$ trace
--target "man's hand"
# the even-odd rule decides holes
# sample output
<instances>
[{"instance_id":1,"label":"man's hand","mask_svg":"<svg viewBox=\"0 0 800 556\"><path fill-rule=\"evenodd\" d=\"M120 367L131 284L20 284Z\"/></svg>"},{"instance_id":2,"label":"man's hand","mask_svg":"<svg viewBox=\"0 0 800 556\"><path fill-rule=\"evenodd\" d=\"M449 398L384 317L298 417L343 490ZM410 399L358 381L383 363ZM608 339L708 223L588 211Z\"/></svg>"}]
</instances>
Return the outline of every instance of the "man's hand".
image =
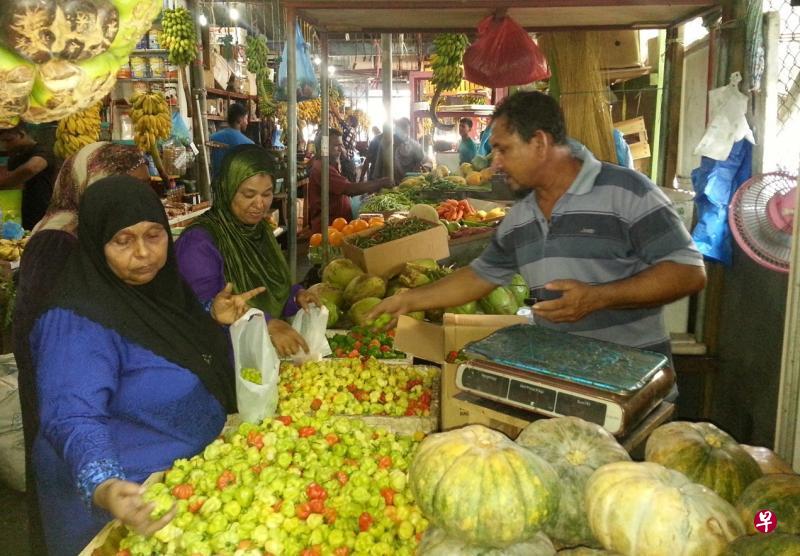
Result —
<instances>
[{"instance_id":1,"label":"man's hand","mask_svg":"<svg viewBox=\"0 0 800 556\"><path fill-rule=\"evenodd\" d=\"M233 283L227 283L225 287L213 300L210 313L212 318L220 324L231 324L237 320L249 310L248 301L266 290L266 287L259 287L241 294L233 294Z\"/></svg>"},{"instance_id":2,"label":"man's hand","mask_svg":"<svg viewBox=\"0 0 800 556\"><path fill-rule=\"evenodd\" d=\"M309 349L303 337L293 328L288 323L276 318L274 318L269 321L267 326L270 338L280 357L288 357L298 353L301 349L308 354Z\"/></svg>"},{"instance_id":3,"label":"man's hand","mask_svg":"<svg viewBox=\"0 0 800 556\"><path fill-rule=\"evenodd\" d=\"M372 322L383 314L387 314L392 318L383 329L390 329L396 327L399 316L411 312L407 297L400 293L387 298L382 301L369 312L366 317L367 322Z\"/></svg>"},{"instance_id":4,"label":"man's hand","mask_svg":"<svg viewBox=\"0 0 800 556\"><path fill-rule=\"evenodd\" d=\"M536 316L558 323L565 322L576 322L602 307L597 287L575 280L554 280L544 285L545 289L549 291L560 291L563 295L558 299L539 302L533 305L532 309Z\"/></svg>"},{"instance_id":5,"label":"man's hand","mask_svg":"<svg viewBox=\"0 0 800 556\"><path fill-rule=\"evenodd\" d=\"M169 512L157 520L151 520L150 514L154 508L154 503L148 503L143 500L144 487L140 484L118 479L109 479L100 484L95 490L93 497L94 504L106 510L125 525L139 534L149 536L167 525L174 517L177 511L177 506L173 505Z\"/></svg>"},{"instance_id":6,"label":"man's hand","mask_svg":"<svg viewBox=\"0 0 800 556\"><path fill-rule=\"evenodd\" d=\"M300 289L295 296L295 300L298 305L304 310L309 311L312 304L318 307L322 307L321 301L316 294L305 289Z\"/></svg>"}]
</instances>

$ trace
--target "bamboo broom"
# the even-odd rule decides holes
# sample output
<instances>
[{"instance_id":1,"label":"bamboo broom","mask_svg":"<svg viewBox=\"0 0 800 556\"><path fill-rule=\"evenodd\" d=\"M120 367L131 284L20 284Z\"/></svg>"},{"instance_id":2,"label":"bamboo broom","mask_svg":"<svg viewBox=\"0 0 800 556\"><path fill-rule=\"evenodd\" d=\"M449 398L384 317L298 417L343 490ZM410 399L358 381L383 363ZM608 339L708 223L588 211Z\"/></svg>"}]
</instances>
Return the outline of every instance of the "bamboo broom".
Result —
<instances>
[{"instance_id":1,"label":"bamboo broom","mask_svg":"<svg viewBox=\"0 0 800 556\"><path fill-rule=\"evenodd\" d=\"M607 98L607 86L600 72L600 45L598 33L585 31L565 33L545 33L540 36L538 42L544 49L558 84L560 104L564 113L567 135L584 144L599 160L618 163L613 137L613 124Z\"/></svg>"}]
</instances>

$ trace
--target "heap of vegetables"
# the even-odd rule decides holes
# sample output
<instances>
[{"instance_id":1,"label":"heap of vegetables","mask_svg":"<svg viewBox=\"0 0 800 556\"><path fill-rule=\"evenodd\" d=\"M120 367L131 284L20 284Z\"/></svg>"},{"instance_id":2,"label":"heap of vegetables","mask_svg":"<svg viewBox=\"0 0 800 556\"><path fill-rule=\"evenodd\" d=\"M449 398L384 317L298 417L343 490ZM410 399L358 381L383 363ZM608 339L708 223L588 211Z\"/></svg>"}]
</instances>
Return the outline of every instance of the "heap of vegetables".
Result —
<instances>
[{"instance_id":1,"label":"heap of vegetables","mask_svg":"<svg viewBox=\"0 0 800 556\"><path fill-rule=\"evenodd\" d=\"M329 338L328 341L334 356L338 358L353 358L372 357L376 359L402 359L406 357L406 353L394 351L394 330L381 331L368 326L355 326L345 334L337 334Z\"/></svg>"},{"instance_id":2,"label":"heap of vegetables","mask_svg":"<svg viewBox=\"0 0 800 556\"><path fill-rule=\"evenodd\" d=\"M408 236L433 228L437 225L417 218L408 218L403 220L389 223L377 232L371 235L364 237L359 236L348 239L347 241L358 248L365 249L381 244L396 240Z\"/></svg>"},{"instance_id":3,"label":"heap of vegetables","mask_svg":"<svg viewBox=\"0 0 800 556\"><path fill-rule=\"evenodd\" d=\"M22 120L35 123L56 121L103 100L115 83L117 71L127 60L137 41L149 28L162 7L161 0L86 0L78 2L60 2L56 0L14 0L0 3L0 128L12 127Z\"/></svg>"}]
</instances>

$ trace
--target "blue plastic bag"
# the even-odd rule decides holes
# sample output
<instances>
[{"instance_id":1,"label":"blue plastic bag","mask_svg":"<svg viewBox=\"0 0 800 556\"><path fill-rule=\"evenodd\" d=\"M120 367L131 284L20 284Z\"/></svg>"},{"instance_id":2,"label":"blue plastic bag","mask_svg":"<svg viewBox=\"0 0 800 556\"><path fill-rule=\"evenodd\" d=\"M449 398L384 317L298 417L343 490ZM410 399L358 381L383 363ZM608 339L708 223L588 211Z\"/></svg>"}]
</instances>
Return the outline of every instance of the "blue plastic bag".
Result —
<instances>
[{"instance_id":1,"label":"blue plastic bag","mask_svg":"<svg viewBox=\"0 0 800 556\"><path fill-rule=\"evenodd\" d=\"M192 135L184 119L178 111L172 113L172 124L171 139L184 146L188 147L192 141Z\"/></svg>"},{"instance_id":2,"label":"blue plastic bag","mask_svg":"<svg viewBox=\"0 0 800 556\"><path fill-rule=\"evenodd\" d=\"M299 24L296 24L296 70L297 102L319 98L320 91L319 83L314 70L314 66L308 52L308 46L304 40ZM276 99L283 101L288 101L288 43L284 45L278 72L278 84L276 92Z\"/></svg>"}]
</instances>

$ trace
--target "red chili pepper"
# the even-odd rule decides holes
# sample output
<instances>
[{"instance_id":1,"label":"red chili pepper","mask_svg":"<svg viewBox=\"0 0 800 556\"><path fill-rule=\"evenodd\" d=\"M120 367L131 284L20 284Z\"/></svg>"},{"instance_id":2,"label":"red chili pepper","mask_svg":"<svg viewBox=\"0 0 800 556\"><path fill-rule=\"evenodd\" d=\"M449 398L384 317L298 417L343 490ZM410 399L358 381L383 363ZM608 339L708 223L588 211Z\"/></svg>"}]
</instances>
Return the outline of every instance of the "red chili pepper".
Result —
<instances>
[{"instance_id":1,"label":"red chili pepper","mask_svg":"<svg viewBox=\"0 0 800 556\"><path fill-rule=\"evenodd\" d=\"M339 438L336 434L332 433L326 435L325 440L331 447L339 442Z\"/></svg>"},{"instance_id":2,"label":"red chili pepper","mask_svg":"<svg viewBox=\"0 0 800 556\"><path fill-rule=\"evenodd\" d=\"M290 416L280 416L275 418L280 421L286 426L288 426L292 424L292 417Z\"/></svg>"},{"instance_id":3,"label":"red chili pepper","mask_svg":"<svg viewBox=\"0 0 800 556\"><path fill-rule=\"evenodd\" d=\"M349 476L344 472L342 471L338 471L334 473L334 477L341 485L345 485L349 480Z\"/></svg>"},{"instance_id":4,"label":"red chili pepper","mask_svg":"<svg viewBox=\"0 0 800 556\"><path fill-rule=\"evenodd\" d=\"M306 438L312 436L316 433L316 429L315 428L310 426L306 426L299 429L299 437L304 438Z\"/></svg>"},{"instance_id":5,"label":"red chili pepper","mask_svg":"<svg viewBox=\"0 0 800 556\"><path fill-rule=\"evenodd\" d=\"M378 464L379 468L383 469L387 469L391 467L393 462L390 456L381 456L383 457L379 458Z\"/></svg>"},{"instance_id":6,"label":"red chili pepper","mask_svg":"<svg viewBox=\"0 0 800 556\"><path fill-rule=\"evenodd\" d=\"M223 490L229 486L236 483L236 477L234 473L230 470L226 470L222 472L217 481L217 487L219 490Z\"/></svg>"},{"instance_id":7,"label":"red chili pepper","mask_svg":"<svg viewBox=\"0 0 800 556\"><path fill-rule=\"evenodd\" d=\"M247 439L247 443L249 446L253 446L259 449L263 448L264 445L263 440L263 434L255 430L248 431Z\"/></svg>"},{"instance_id":8,"label":"red chili pepper","mask_svg":"<svg viewBox=\"0 0 800 556\"><path fill-rule=\"evenodd\" d=\"M359 522L359 528L361 532L365 532L369 530L369 529L373 523L373 518L369 512L363 512L359 517L358 524Z\"/></svg>"},{"instance_id":9,"label":"red chili pepper","mask_svg":"<svg viewBox=\"0 0 800 556\"><path fill-rule=\"evenodd\" d=\"M309 506L312 513L322 514L325 508L324 503L324 499L313 499L308 502Z\"/></svg>"},{"instance_id":10,"label":"red chili pepper","mask_svg":"<svg viewBox=\"0 0 800 556\"><path fill-rule=\"evenodd\" d=\"M380 346L380 351L384 353L389 352L391 349L391 347L387 345L384 345Z\"/></svg>"},{"instance_id":11,"label":"red chili pepper","mask_svg":"<svg viewBox=\"0 0 800 556\"><path fill-rule=\"evenodd\" d=\"M185 500L189 499L194 493L193 485L187 483L183 483L175 486L172 491L173 496L178 499Z\"/></svg>"},{"instance_id":12,"label":"red chili pepper","mask_svg":"<svg viewBox=\"0 0 800 556\"><path fill-rule=\"evenodd\" d=\"M323 500L327 498L327 492L324 487L316 483L312 483L308 485L306 490L306 494L309 499L321 499Z\"/></svg>"},{"instance_id":13,"label":"red chili pepper","mask_svg":"<svg viewBox=\"0 0 800 556\"><path fill-rule=\"evenodd\" d=\"M333 525L337 518L337 513L335 509L330 507L327 507L322 511L325 523L329 525Z\"/></svg>"},{"instance_id":14,"label":"red chili pepper","mask_svg":"<svg viewBox=\"0 0 800 556\"><path fill-rule=\"evenodd\" d=\"M387 487L380 490L380 494L384 499L386 506L393 506L395 491L391 488Z\"/></svg>"},{"instance_id":15,"label":"red chili pepper","mask_svg":"<svg viewBox=\"0 0 800 556\"><path fill-rule=\"evenodd\" d=\"M311 506L307 503L301 503L296 508L296 516L302 520L306 520L312 512L311 511Z\"/></svg>"},{"instance_id":16,"label":"red chili pepper","mask_svg":"<svg viewBox=\"0 0 800 556\"><path fill-rule=\"evenodd\" d=\"M322 400L321 400L317 398L311 402L310 406L313 411L315 411L319 410L322 404Z\"/></svg>"},{"instance_id":17,"label":"red chili pepper","mask_svg":"<svg viewBox=\"0 0 800 556\"><path fill-rule=\"evenodd\" d=\"M189 512L193 513L197 513L202 507L205 501L205 499L198 499L188 505L188 508Z\"/></svg>"}]
</instances>

